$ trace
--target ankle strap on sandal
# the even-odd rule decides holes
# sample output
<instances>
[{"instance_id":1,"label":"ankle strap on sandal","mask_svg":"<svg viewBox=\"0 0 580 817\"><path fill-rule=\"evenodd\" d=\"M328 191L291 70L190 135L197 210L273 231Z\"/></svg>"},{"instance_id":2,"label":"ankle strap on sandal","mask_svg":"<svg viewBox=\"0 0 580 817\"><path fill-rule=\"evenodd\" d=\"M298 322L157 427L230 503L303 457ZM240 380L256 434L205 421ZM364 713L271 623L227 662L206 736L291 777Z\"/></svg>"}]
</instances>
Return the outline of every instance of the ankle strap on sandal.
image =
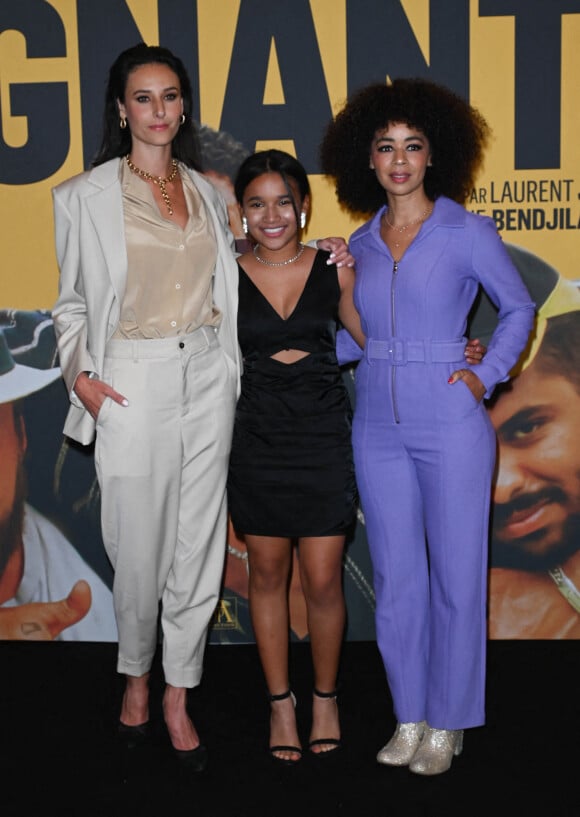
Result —
<instances>
[{"instance_id":1,"label":"ankle strap on sandal","mask_svg":"<svg viewBox=\"0 0 580 817\"><path fill-rule=\"evenodd\" d=\"M321 691L316 688L313 688L313 692L317 697L325 699L336 698L339 690L335 689L330 692L325 692Z\"/></svg>"},{"instance_id":2,"label":"ankle strap on sandal","mask_svg":"<svg viewBox=\"0 0 580 817\"><path fill-rule=\"evenodd\" d=\"M284 700L292 696L292 692L289 688L288 690L282 693L278 694L268 694L268 700L272 702Z\"/></svg>"}]
</instances>

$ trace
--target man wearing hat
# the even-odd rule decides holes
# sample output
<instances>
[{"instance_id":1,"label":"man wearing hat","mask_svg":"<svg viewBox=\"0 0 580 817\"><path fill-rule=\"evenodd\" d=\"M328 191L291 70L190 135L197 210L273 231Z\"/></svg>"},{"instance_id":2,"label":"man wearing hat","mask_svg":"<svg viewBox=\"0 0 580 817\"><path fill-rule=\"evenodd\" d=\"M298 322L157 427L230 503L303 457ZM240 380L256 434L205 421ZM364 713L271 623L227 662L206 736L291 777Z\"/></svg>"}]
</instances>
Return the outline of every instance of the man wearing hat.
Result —
<instances>
[{"instance_id":1,"label":"man wearing hat","mask_svg":"<svg viewBox=\"0 0 580 817\"><path fill-rule=\"evenodd\" d=\"M26 474L24 465L27 437L21 406L22 399L43 389L60 377L60 370L54 363L56 346L50 313L35 311L0 310L0 483L0 639L113 641L117 638L111 591L55 525L26 501Z\"/></svg>"}]
</instances>

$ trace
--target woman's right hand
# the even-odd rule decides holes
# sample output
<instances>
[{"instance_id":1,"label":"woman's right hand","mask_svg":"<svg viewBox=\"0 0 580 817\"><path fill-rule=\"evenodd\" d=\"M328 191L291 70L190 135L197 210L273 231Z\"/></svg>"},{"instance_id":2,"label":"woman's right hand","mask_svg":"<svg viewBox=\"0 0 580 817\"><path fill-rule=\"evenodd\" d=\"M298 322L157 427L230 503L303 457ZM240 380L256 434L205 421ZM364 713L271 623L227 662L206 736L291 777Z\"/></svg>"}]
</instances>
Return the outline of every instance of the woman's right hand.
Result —
<instances>
[{"instance_id":1,"label":"woman's right hand","mask_svg":"<svg viewBox=\"0 0 580 817\"><path fill-rule=\"evenodd\" d=\"M76 379L74 387L74 392L94 420L96 421L103 402L108 398L125 407L129 405L128 400L121 394L116 391L110 386L96 377L90 376L88 372L81 372Z\"/></svg>"}]
</instances>

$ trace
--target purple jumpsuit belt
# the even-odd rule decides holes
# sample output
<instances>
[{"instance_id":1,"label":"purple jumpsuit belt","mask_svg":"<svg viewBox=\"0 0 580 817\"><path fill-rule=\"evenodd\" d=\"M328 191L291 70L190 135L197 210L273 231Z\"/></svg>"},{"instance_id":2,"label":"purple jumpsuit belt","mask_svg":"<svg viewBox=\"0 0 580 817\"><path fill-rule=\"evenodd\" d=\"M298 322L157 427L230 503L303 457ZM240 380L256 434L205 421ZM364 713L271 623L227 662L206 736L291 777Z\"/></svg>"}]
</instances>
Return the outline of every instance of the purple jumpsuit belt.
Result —
<instances>
[{"instance_id":1,"label":"purple jumpsuit belt","mask_svg":"<svg viewBox=\"0 0 580 817\"><path fill-rule=\"evenodd\" d=\"M448 341L432 340L428 339L410 340L394 337L386 340L376 340L368 338L365 345L364 355L369 363L373 360L384 360L394 365L400 366L413 362L438 363L449 363L464 360L464 352L466 344L466 338Z\"/></svg>"}]
</instances>

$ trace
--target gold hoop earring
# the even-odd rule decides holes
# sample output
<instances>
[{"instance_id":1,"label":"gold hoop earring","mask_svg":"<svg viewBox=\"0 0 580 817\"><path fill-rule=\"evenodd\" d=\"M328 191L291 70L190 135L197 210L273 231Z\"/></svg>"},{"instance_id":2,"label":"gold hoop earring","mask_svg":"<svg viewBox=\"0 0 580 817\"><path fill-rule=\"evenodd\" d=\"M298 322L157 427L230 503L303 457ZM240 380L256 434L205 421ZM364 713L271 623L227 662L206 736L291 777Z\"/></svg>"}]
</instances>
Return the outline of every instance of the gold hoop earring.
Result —
<instances>
[{"instance_id":1,"label":"gold hoop earring","mask_svg":"<svg viewBox=\"0 0 580 817\"><path fill-rule=\"evenodd\" d=\"M127 120L126 118L121 116L120 118L119 125L121 129L125 129L127 126Z\"/></svg>"},{"instance_id":2,"label":"gold hoop earring","mask_svg":"<svg viewBox=\"0 0 580 817\"><path fill-rule=\"evenodd\" d=\"M183 125L185 122L185 118L186 120L185 114L182 113L181 117L180 118L180 125Z\"/></svg>"}]
</instances>

